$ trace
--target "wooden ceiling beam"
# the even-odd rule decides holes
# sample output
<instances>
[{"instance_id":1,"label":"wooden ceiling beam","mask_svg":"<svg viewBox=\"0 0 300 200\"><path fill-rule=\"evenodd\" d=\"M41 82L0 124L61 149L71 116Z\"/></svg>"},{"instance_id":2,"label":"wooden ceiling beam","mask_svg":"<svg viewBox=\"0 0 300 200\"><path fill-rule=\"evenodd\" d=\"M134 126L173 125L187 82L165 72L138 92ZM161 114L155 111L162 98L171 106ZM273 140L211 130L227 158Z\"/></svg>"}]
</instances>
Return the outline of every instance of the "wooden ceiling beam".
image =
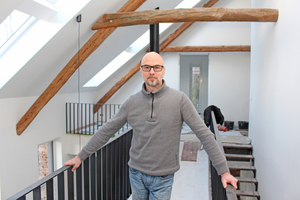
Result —
<instances>
[{"instance_id":1,"label":"wooden ceiling beam","mask_svg":"<svg viewBox=\"0 0 300 200\"><path fill-rule=\"evenodd\" d=\"M106 28L97 31L84 45L73 57L46 89L41 95L34 103L16 125L16 129L17 135L21 135L38 114L41 110L51 99L61 88L69 79L82 63L100 46L103 42L116 28ZM134 11L142 5L146 0L130 0L121 8L120 8L118 12L130 12ZM78 53L80 53L80 59L78 64Z\"/></svg>"},{"instance_id":2,"label":"wooden ceiling beam","mask_svg":"<svg viewBox=\"0 0 300 200\"><path fill-rule=\"evenodd\" d=\"M169 46L163 49L161 52L250 52L250 48L251 49L249 45L239 45L235 46Z\"/></svg>"},{"instance_id":3,"label":"wooden ceiling beam","mask_svg":"<svg viewBox=\"0 0 300 200\"><path fill-rule=\"evenodd\" d=\"M139 72L141 64L141 61L137 64L124 76L104 95L97 103L98 104L105 104L121 87L134 75L138 72ZM164 47L165 48L173 41L178 37L195 22L185 22L177 29L164 40L160 45L160 51L163 51ZM211 0L207 2L203 7L210 7L214 5L219 0ZM98 109L102 108L99 106L94 106L94 113L96 113Z\"/></svg>"},{"instance_id":4,"label":"wooden ceiling beam","mask_svg":"<svg viewBox=\"0 0 300 200\"><path fill-rule=\"evenodd\" d=\"M120 13L108 14L104 14L102 18L98 20L92 28L94 30L110 27L116 27L138 25L146 24L165 23L192 22L206 21L218 22L223 21L264 22L276 22L278 19L278 9L243 8L245 9L233 9L218 7L213 8L197 8L185 9L151 10L135 12Z\"/></svg>"}]
</instances>

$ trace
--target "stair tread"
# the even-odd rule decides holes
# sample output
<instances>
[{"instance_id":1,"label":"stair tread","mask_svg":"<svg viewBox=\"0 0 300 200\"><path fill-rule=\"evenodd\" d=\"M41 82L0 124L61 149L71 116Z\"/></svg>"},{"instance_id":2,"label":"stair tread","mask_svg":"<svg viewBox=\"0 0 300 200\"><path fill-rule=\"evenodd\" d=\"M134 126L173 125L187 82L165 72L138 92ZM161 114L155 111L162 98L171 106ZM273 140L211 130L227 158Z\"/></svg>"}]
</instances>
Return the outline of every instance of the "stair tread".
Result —
<instances>
[{"instance_id":1,"label":"stair tread","mask_svg":"<svg viewBox=\"0 0 300 200\"><path fill-rule=\"evenodd\" d=\"M243 145L239 144L224 143L222 143L223 147L226 148L235 148L248 149L252 149L252 145L246 144Z\"/></svg>"},{"instance_id":2,"label":"stair tread","mask_svg":"<svg viewBox=\"0 0 300 200\"><path fill-rule=\"evenodd\" d=\"M252 165L250 165L250 162L243 162L231 161L227 161L228 165L229 168L232 169L243 170L241 169L248 170L256 170L256 168Z\"/></svg>"},{"instance_id":3,"label":"stair tread","mask_svg":"<svg viewBox=\"0 0 300 200\"><path fill-rule=\"evenodd\" d=\"M236 177L234 178L238 179L239 182L256 183L258 183L257 179L255 178L250 178L240 177Z\"/></svg>"},{"instance_id":4,"label":"stair tread","mask_svg":"<svg viewBox=\"0 0 300 200\"><path fill-rule=\"evenodd\" d=\"M249 196L254 197L252 196L256 197L260 197L260 194L258 192L254 191L248 191L240 190L236 190L236 195L239 196Z\"/></svg>"},{"instance_id":5,"label":"stair tread","mask_svg":"<svg viewBox=\"0 0 300 200\"><path fill-rule=\"evenodd\" d=\"M231 158L246 158L244 159L248 158L246 159L252 159L255 157L253 155L239 154L225 154L226 157Z\"/></svg>"}]
</instances>

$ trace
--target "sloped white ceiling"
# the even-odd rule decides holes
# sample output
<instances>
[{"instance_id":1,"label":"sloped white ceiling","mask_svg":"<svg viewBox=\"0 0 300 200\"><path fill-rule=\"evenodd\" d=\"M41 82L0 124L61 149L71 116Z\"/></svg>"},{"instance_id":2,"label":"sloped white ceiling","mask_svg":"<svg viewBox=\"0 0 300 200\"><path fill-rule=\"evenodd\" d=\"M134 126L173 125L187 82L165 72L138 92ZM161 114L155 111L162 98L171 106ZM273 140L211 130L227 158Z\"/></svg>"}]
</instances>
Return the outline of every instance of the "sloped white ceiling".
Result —
<instances>
[{"instance_id":1,"label":"sloped white ceiling","mask_svg":"<svg viewBox=\"0 0 300 200\"><path fill-rule=\"evenodd\" d=\"M78 49L78 39L79 25L76 21L76 15L82 14L82 21L80 24L80 47L97 31L92 31L91 28L98 19L105 13L114 13L120 9L127 1L123 0L106 1L102 0L91 0L81 11L74 16L74 20L69 21L36 55L29 60L26 64L15 76L11 78L9 82L0 89L0 98L6 98L32 96L39 96L48 86L76 53ZM116 56L125 49L143 33L149 28L143 24L142 26L135 26L119 28L105 40L99 48L84 62L80 68L80 85L82 86ZM179 4L182 0L148 0L137 10L150 10L158 7L161 9L171 9ZM59 93L67 93L76 92L78 87L78 75L76 71ZM95 91L100 88L81 88L81 92L94 90ZM12 9L10 4L7 3L7 8ZM20 55L16 55L16 60ZM6 8L2 6L1 10Z\"/></svg>"}]
</instances>

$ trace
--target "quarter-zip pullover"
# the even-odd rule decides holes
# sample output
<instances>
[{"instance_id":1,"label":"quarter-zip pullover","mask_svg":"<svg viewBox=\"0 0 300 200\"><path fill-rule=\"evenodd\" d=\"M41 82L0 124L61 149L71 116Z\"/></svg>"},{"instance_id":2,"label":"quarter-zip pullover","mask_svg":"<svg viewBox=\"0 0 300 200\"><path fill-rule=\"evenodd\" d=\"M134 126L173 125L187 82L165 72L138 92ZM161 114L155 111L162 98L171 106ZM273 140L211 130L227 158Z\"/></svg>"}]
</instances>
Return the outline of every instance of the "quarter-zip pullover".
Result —
<instances>
[{"instance_id":1,"label":"quarter-zip pullover","mask_svg":"<svg viewBox=\"0 0 300 200\"><path fill-rule=\"evenodd\" d=\"M184 93L168 87L164 81L162 87L158 90L154 92L146 92L144 83L141 91L127 99L118 112L113 118L98 130L78 155L83 160L107 142L115 132L117 132L127 121L133 129L132 145L130 149L130 155L129 166L146 174L154 176L161 176L171 174L175 172L179 169L179 148L180 138L183 121L192 129L203 145L219 175L229 171L225 157L222 154L214 138L213 133L207 128L189 99Z\"/></svg>"}]
</instances>

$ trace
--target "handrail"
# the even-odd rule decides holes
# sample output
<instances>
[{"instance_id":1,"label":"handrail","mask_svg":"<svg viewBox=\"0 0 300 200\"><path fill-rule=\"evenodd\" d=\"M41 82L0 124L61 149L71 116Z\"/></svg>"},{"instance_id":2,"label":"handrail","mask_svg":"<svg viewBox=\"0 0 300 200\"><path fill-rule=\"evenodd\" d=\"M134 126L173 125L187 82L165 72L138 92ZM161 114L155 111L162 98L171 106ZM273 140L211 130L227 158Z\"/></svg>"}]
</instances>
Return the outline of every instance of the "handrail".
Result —
<instances>
[{"instance_id":1,"label":"handrail","mask_svg":"<svg viewBox=\"0 0 300 200\"><path fill-rule=\"evenodd\" d=\"M236 192L234 187L230 184L228 184L226 189L224 189L221 180L221 176L218 175L216 170L213 166L211 162L210 161L211 171L212 193L212 196L213 200L237 200ZM220 135L218 130L216 121L215 116L213 111L211 111L211 119L212 121L210 125L210 129L215 135L216 140L224 157L225 157L225 153L223 147Z\"/></svg>"},{"instance_id":2,"label":"handrail","mask_svg":"<svg viewBox=\"0 0 300 200\"><path fill-rule=\"evenodd\" d=\"M129 153L133 131L131 129L113 138L89 157L83 161L79 168L75 169L75 173L71 172L72 166L64 166L52 173L22 190L9 198L7 200L25 200L27 194L32 194L34 200L38 200L42 199L41 189L46 183L46 199L64 199L66 195L70 199L124 199L129 197L131 192L130 188L128 167ZM65 181L65 176L68 180Z\"/></svg>"},{"instance_id":3,"label":"handrail","mask_svg":"<svg viewBox=\"0 0 300 200\"><path fill-rule=\"evenodd\" d=\"M11 197L6 200L13 200L22 198L25 195L31 192L32 191L36 190L36 188L37 188L50 180L56 177L60 174L72 167L70 166L64 166L54 172L41 179L29 186L17 193Z\"/></svg>"}]
</instances>

